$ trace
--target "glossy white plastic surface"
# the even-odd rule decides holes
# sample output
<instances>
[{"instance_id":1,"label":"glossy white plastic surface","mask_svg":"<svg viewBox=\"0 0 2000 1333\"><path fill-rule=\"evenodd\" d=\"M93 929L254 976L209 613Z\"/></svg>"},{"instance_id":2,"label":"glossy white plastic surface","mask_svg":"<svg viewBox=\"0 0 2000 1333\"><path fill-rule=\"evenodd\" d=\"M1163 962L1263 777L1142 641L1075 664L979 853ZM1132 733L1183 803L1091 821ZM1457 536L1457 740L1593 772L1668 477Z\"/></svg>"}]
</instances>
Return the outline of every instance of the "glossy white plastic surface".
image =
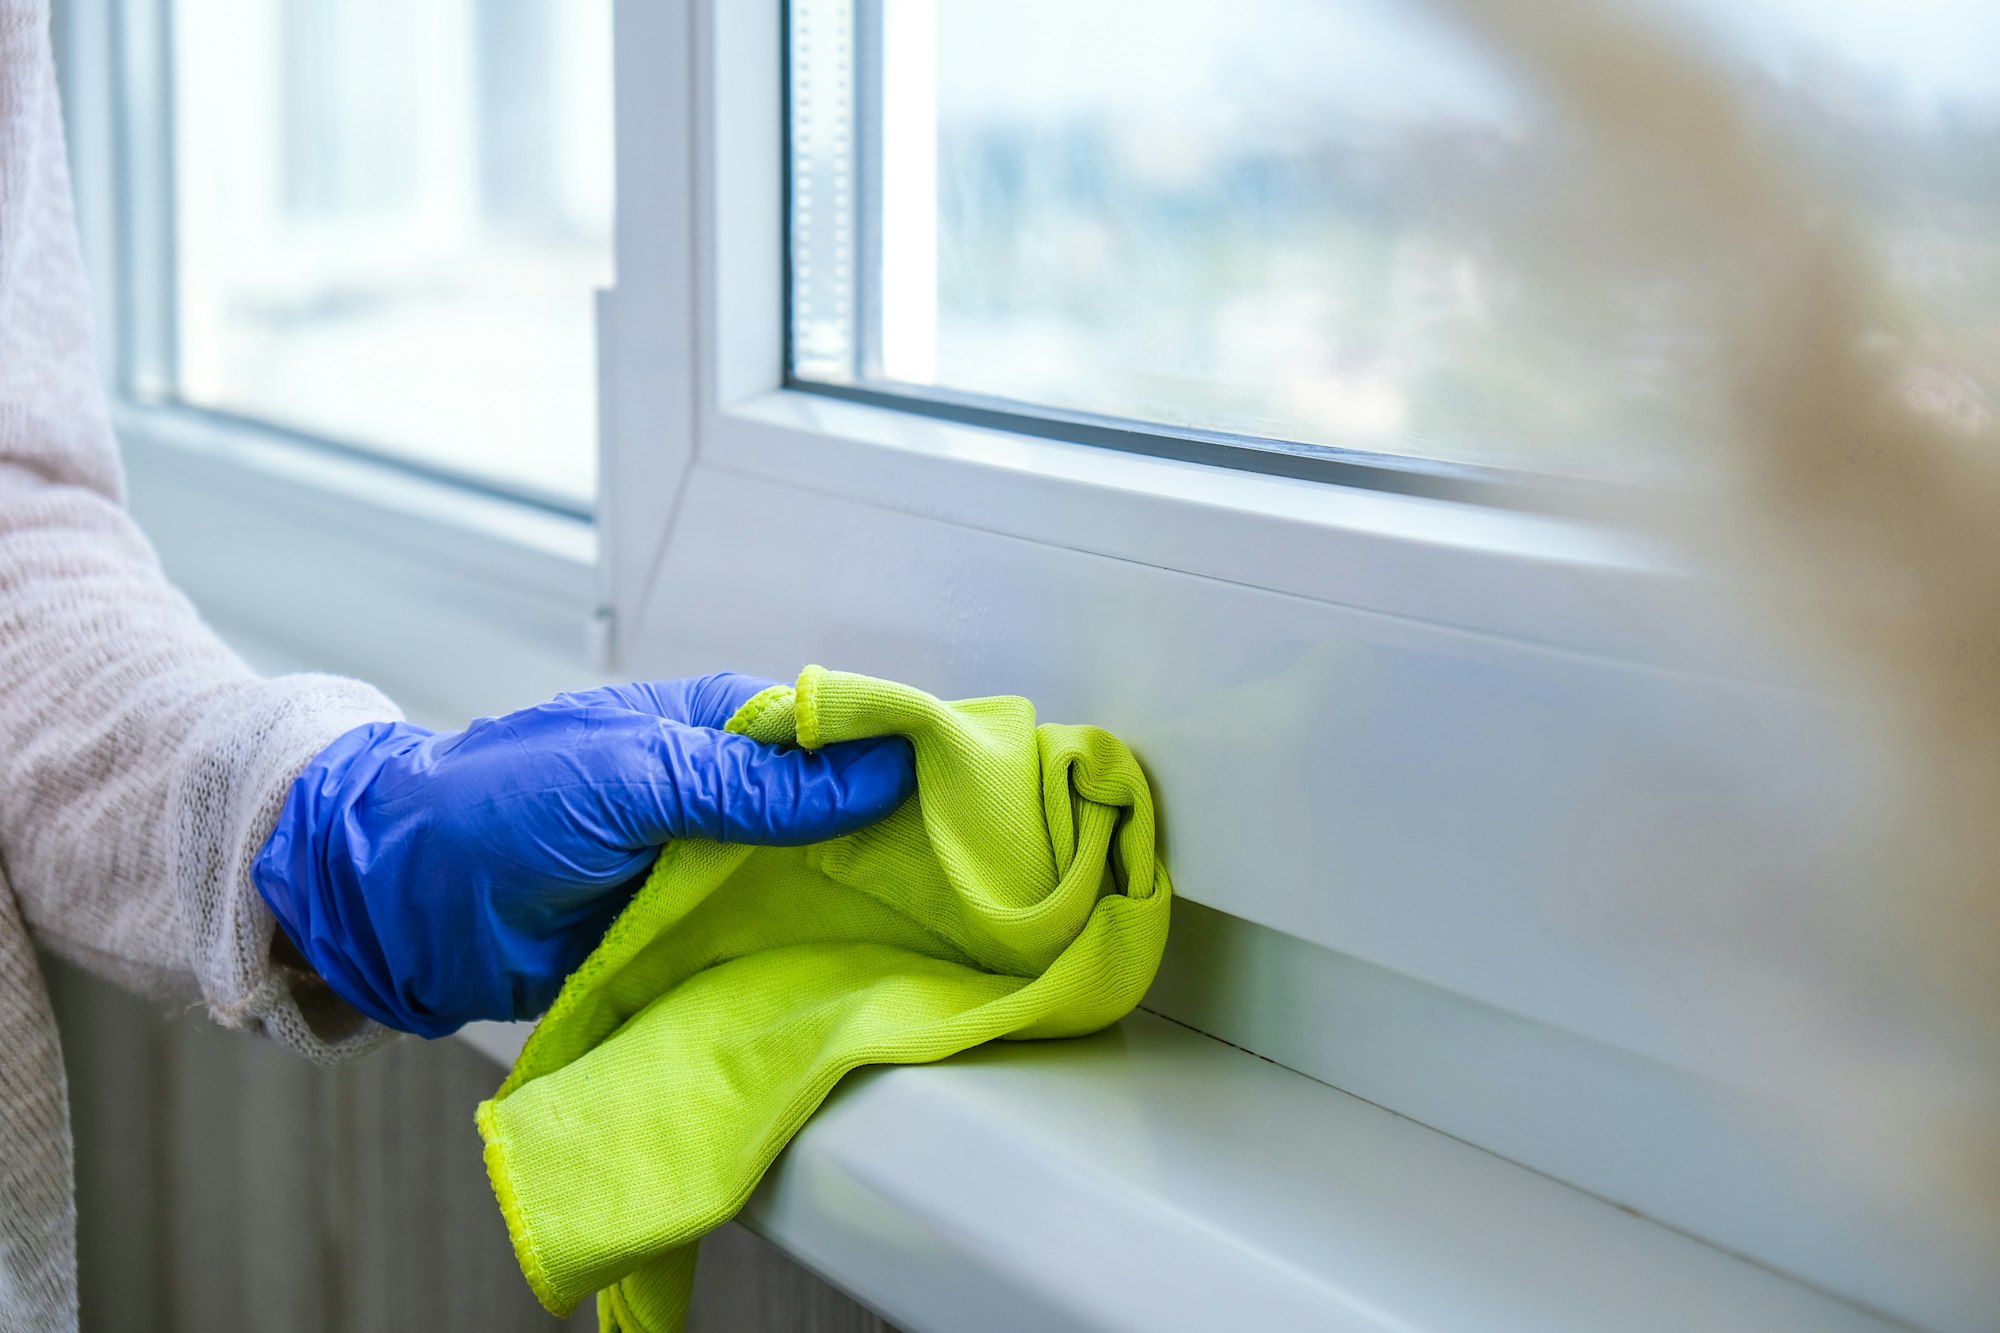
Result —
<instances>
[{"instance_id":1,"label":"glossy white plastic surface","mask_svg":"<svg viewBox=\"0 0 2000 1333\"><path fill-rule=\"evenodd\" d=\"M1868 1316L1616 1208L1289 1071L1142 1012L1111 1031L1085 1041L989 1047L932 1068L870 1070L849 1078L782 1159L742 1219L912 1333L1165 1333L1169 1330L1349 1331L1478 1330L1817 1333L1886 1327Z\"/></svg>"},{"instance_id":2,"label":"glossy white plastic surface","mask_svg":"<svg viewBox=\"0 0 2000 1333\"><path fill-rule=\"evenodd\" d=\"M1845 1333L1898 1327L1617 1207L1143 1010L1107 1032L1076 1041L992 1045L933 1066L870 1068L850 1075L782 1155L739 1219L909 1333L1214 1333L1412 1333L1416 1330L1623 1333ZM464 1036L497 1059L511 1059L527 1029L482 1025Z\"/></svg>"}]
</instances>

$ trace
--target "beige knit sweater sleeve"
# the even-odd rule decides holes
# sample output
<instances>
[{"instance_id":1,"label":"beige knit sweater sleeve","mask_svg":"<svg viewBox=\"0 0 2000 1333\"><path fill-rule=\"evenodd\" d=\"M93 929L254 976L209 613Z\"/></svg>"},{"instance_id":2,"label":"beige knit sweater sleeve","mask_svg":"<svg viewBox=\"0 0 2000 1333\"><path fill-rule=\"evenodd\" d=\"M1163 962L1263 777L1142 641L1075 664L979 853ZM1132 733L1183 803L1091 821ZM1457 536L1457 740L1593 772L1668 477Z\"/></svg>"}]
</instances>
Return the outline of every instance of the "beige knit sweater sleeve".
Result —
<instances>
[{"instance_id":1,"label":"beige knit sweater sleeve","mask_svg":"<svg viewBox=\"0 0 2000 1333\"><path fill-rule=\"evenodd\" d=\"M398 715L382 695L356 682L310 675L261 680L215 636L170 584L121 503L122 476L92 360L53 66L48 46L46 0L0 0L0 868L37 943L147 994L201 999L221 1023L260 1029L308 1056L327 1060L373 1042L380 1034L310 976L273 965L274 923L248 873L295 773L330 740L357 724Z\"/></svg>"}]
</instances>

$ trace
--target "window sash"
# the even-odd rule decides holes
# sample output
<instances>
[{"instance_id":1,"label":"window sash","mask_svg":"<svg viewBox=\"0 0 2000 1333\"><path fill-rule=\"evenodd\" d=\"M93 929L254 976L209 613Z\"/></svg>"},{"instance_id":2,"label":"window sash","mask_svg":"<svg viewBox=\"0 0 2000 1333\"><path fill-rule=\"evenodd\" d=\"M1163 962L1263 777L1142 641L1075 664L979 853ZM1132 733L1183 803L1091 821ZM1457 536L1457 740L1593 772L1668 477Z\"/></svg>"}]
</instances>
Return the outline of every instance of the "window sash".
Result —
<instances>
[{"instance_id":1,"label":"window sash","mask_svg":"<svg viewBox=\"0 0 2000 1333\"><path fill-rule=\"evenodd\" d=\"M68 24L80 39L69 61L70 102L89 106L69 115L99 118L86 151L103 162L97 182L79 182L93 269L101 289L97 310L102 365L111 393L124 404L171 414L182 423L210 423L223 436L255 431L274 441L376 464L391 473L452 486L557 515L592 521L596 501L423 458L395 447L191 401L182 393L176 177L174 171L173 0L68 0Z\"/></svg>"},{"instance_id":2,"label":"window sash","mask_svg":"<svg viewBox=\"0 0 2000 1333\"><path fill-rule=\"evenodd\" d=\"M1579 484L1498 467L1118 417L921 383L895 373L897 358L889 353L885 287L896 271L883 256L921 248L924 238L889 235L905 211L884 207L892 151L914 160L921 149L890 143L898 127L920 118L914 108L889 108L885 100L919 98L923 90L887 89L885 43L896 39L884 13L890 0L778 0L784 12L784 248L786 253L784 387L993 430L1194 463L1398 493L1525 509L1573 505Z\"/></svg>"}]
</instances>

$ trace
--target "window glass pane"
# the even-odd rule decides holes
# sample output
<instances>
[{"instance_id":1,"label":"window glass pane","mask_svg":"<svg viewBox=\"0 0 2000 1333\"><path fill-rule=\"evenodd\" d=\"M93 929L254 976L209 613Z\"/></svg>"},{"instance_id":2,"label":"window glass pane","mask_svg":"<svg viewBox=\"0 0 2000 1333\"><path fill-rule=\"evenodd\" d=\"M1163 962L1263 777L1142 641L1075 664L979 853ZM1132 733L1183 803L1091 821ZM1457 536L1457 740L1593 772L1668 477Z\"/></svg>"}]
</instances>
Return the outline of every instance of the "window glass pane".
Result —
<instances>
[{"instance_id":1,"label":"window glass pane","mask_svg":"<svg viewBox=\"0 0 2000 1333\"><path fill-rule=\"evenodd\" d=\"M1618 186L1580 173L1575 137L1556 104L1435 5L1382 0L797 0L792 5L793 372L799 379L1068 410L1209 432L1571 474L1654 466L1705 425L1691 383L1714 372L1653 292L1588 290L1593 193ZM1985 0L1662 0L1651 8L1688 32L1745 101L1817 164L1919 306L1992 347L2000 338L2000 10Z\"/></svg>"},{"instance_id":2,"label":"window glass pane","mask_svg":"<svg viewBox=\"0 0 2000 1333\"><path fill-rule=\"evenodd\" d=\"M593 291L611 283L612 134L610 0L173 0L171 68L175 317L172 380L185 402L259 419L570 502L587 502L596 488Z\"/></svg>"}]
</instances>

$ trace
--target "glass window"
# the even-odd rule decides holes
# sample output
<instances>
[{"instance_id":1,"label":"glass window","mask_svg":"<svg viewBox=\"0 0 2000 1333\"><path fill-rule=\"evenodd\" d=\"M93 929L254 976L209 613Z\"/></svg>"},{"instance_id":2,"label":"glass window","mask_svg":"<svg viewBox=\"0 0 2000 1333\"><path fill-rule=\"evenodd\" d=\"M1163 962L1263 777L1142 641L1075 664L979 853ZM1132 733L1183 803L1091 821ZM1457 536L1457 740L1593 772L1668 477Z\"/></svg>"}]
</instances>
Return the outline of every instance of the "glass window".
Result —
<instances>
[{"instance_id":1,"label":"glass window","mask_svg":"<svg viewBox=\"0 0 2000 1333\"><path fill-rule=\"evenodd\" d=\"M611 0L172 0L169 16L171 313L163 392L192 406L240 415L581 508L596 489L593 291L610 284L612 187Z\"/></svg>"},{"instance_id":2,"label":"glass window","mask_svg":"<svg viewBox=\"0 0 2000 1333\"><path fill-rule=\"evenodd\" d=\"M1654 292L1592 293L1591 193L1617 184L1580 176L1560 110L1438 6L1379 0L796 0L791 4L792 373L796 381L1024 412L1082 414L1303 453L1328 448L1556 473L1619 471L1676 449L1701 423L1690 385L1714 374ZM1917 305L1991 346L2000 334L2000 11L1987 0L1657 0L1744 96L1819 165ZM1593 332L1583 310L1619 315Z\"/></svg>"}]
</instances>

